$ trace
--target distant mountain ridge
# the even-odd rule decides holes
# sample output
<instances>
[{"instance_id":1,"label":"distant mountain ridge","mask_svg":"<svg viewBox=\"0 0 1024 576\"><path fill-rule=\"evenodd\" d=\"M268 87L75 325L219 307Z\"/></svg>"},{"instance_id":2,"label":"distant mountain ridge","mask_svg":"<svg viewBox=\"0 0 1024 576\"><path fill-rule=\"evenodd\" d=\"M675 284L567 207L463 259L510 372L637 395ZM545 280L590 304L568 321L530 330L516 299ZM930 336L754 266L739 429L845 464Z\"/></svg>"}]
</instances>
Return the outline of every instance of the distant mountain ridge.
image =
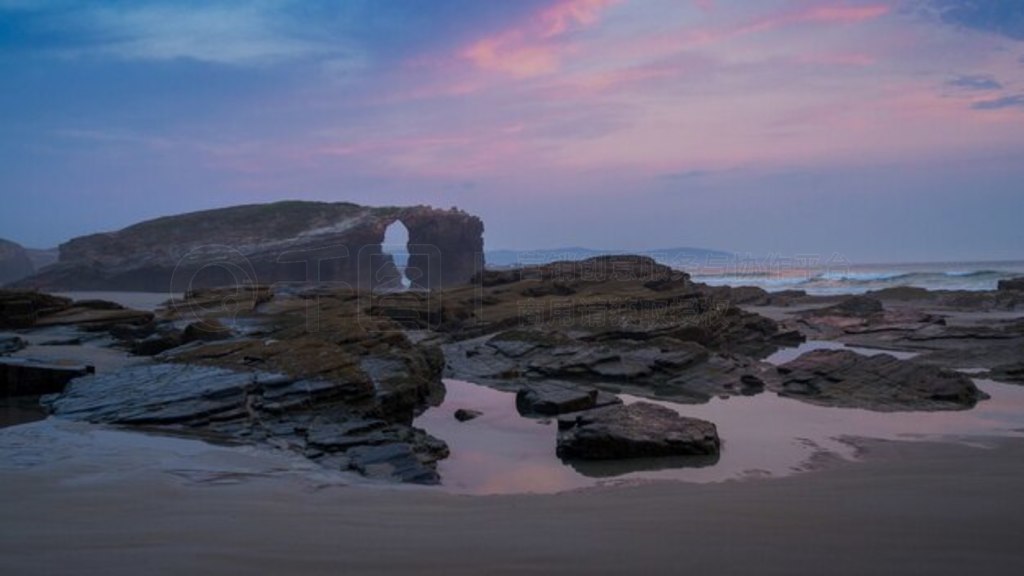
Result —
<instances>
[{"instance_id":1,"label":"distant mountain ridge","mask_svg":"<svg viewBox=\"0 0 1024 576\"><path fill-rule=\"evenodd\" d=\"M684 247L644 250L595 249L580 247L562 247L562 248L527 250L485 250L485 262L488 267L501 268L547 264L552 262L582 260L596 256L607 255L632 254L649 256L660 263L674 268L683 269L704 266L715 263L735 259L735 255L729 252L702 248Z\"/></svg>"}]
</instances>

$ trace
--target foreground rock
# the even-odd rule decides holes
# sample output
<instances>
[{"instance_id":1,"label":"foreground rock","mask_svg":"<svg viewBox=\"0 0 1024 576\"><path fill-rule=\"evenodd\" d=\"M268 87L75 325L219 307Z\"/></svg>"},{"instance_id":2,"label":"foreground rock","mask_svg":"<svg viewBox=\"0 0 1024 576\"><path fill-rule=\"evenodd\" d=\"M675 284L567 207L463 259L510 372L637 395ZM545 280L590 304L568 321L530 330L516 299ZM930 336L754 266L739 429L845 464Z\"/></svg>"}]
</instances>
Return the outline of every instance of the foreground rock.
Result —
<instances>
[{"instance_id":1,"label":"foreground rock","mask_svg":"<svg viewBox=\"0 0 1024 576\"><path fill-rule=\"evenodd\" d=\"M419 430L362 414L351 407L353 385L322 379L299 379L285 375L258 371L242 372L215 367L177 364L154 364L131 367L111 373L80 378L73 381L62 394L46 398L46 404L55 416L97 423L155 427L235 440L268 443L294 450L329 465L357 470L372 476L407 482L435 483L439 480L435 468L436 460L447 456L447 446Z\"/></svg>"},{"instance_id":2,"label":"foreground rock","mask_svg":"<svg viewBox=\"0 0 1024 576\"><path fill-rule=\"evenodd\" d=\"M814 350L778 367L782 380L778 394L818 405L868 409L883 412L920 410L925 411L968 409L987 397L967 375L947 369L901 360L886 354L864 356L848 350Z\"/></svg>"},{"instance_id":3,"label":"foreground rock","mask_svg":"<svg viewBox=\"0 0 1024 576\"><path fill-rule=\"evenodd\" d=\"M557 446L557 455L564 459L605 460L677 456L694 456L719 454L720 442L715 424L698 419L682 417L670 409L649 403L640 402L630 405L613 406L584 412L574 416L560 419Z\"/></svg>"}]
</instances>

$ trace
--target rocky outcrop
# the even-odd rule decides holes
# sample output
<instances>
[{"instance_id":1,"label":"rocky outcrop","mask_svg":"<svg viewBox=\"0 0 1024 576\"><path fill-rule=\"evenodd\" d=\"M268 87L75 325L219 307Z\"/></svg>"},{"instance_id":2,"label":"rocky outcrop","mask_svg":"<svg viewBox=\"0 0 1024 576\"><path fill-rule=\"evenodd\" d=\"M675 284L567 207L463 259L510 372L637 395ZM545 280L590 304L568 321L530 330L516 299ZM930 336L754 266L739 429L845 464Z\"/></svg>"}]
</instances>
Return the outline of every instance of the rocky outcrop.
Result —
<instances>
[{"instance_id":1,"label":"rocky outcrop","mask_svg":"<svg viewBox=\"0 0 1024 576\"><path fill-rule=\"evenodd\" d=\"M701 403L718 396L754 394L764 390L764 382L775 377L775 369L771 365L743 356L719 354L696 343L662 336L648 340L634 340L630 338L603 339L596 342L562 332L518 329L471 341L446 344L449 375L517 391L521 411L548 414L584 409L595 388L657 396L685 403Z\"/></svg>"},{"instance_id":2,"label":"rocky outcrop","mask_svg":"<svg viewBox=\"0 0 1024 576\"><path fill-rule=\"evenodd\" d=\"M16 281L29 276L34 273L35 269L27 252L22 246L8 240L0 239L0 286Z\"/></svg>"},{"instance_id":3,"label":"rocky outcrop","mask_svg":"<svg viewBox=\"0 0 1024 576\"><path fill-rule=\"evenodd\" d=\"M583 412L573 416L560 418L557 445L557 455L564 459L604 460L677 456L705 456L719 453L720 441L714 424L698 419L682 417L670 409L650 403L639 402L634 404L614 406Z\"/></svg>"},{"instance_id":4,"label":"rocky outcrop","mask_svg":"<svg viewBox=\"0 0 1024 576\"><path fill-rule=\"evenodd\" d=\"M998 280L998 291L1024 291L1024 277L1019 277L1017 278Z\"/></svg>"},{"instance_id":5,"label":"rocky outcrop","mask_svg":"<svg viewBox=\"0 0 1024 576\"><path fill-rule=\"evenodd\" d=\"M955 410L968 409L987 397L967 375L950 370L897 359L887 354L864 356L848 350L814 350L778 367L782 380L778 389L780 395L819 405L867 409L880 412Z\"/></svg>"},{"instance_id":6,"label":"rocky outcrop","mask_svg":"<svg viewBox=\"0 0 1024 576\"><path fill-rule=\"evenodd\" d=\"M415 287L431 289L465 283L483 267L483 224L478 218L457 210L439 210L424 206L370 208L347 203L292 202L232 207L149 220L115 232L78 237L60 246L60 261L17 285L52 290L118 290L182 292L211 286L317 282L366 288L393 284L398 273L390 256L381 251L386 230L391 223L402 222L409 232L407 276Z\"/></svg>"}]
</instances>

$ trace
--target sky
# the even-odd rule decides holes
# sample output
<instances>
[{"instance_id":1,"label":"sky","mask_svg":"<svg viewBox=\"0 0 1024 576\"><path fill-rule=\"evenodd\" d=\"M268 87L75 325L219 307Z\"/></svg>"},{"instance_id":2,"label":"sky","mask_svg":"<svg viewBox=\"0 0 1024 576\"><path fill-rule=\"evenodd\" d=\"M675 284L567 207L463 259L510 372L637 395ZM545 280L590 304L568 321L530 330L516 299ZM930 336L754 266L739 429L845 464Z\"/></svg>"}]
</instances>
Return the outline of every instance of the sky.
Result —
<instances>
[{"instance_id":1,"label":"sky","mask_svg":"<svg viewBox=\"0 0 1024 576\"><path fill-rule=\"evenodd\" d=\"M577 246L635 250L695 245L753 255L830 255L861 262L1024 258L1024 3L1019 0L257 0L147 1L0 0L0 236L34 247L51 247L78 235L117 229L148 218L215 207L289 199L459 207L483 218L487 249L526 249Z\"/></svg>"}]
</instances>

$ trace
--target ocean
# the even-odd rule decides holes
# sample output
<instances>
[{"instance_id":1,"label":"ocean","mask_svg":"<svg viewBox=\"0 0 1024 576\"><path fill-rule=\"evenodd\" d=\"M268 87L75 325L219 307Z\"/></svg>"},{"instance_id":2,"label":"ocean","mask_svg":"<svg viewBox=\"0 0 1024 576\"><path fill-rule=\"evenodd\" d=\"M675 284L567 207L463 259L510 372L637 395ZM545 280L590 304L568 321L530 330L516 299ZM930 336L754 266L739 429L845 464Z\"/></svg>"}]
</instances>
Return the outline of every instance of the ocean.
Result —
<instances>
[{"instance_id":1,"label":"ocean","mask_svg":"<svg viewBox=\"0 0 1024 576\"><path fill-rule=\"evenodd\" d=\"M870 291L901 286L919 287L931 290L958 290L981 291L996 289L999 280L1024 276L1024 261L923 263L883 264L809 264L796 261L774 261L736 260L732 262L722 262L686 269L695 281L711 285L756 286L769 291L790 290L803 290L812 295L858 294Z\"/></svg>"}]
</instances>

